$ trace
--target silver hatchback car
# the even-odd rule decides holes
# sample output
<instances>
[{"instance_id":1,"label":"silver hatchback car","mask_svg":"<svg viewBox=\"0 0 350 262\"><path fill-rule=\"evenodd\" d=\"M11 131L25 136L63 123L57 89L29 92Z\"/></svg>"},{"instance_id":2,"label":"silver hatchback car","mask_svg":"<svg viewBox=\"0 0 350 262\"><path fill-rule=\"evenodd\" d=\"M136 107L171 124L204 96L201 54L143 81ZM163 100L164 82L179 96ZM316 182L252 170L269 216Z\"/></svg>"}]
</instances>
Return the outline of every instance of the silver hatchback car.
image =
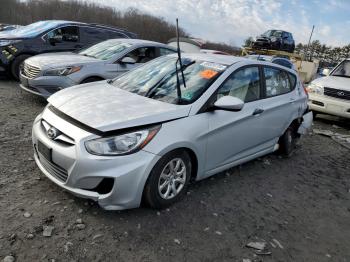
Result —
<instances>
[{"instance_id":1,"label":"silver hatchback car","mask_svg":"<svg viewBox=\"0 0 350 262\"><path fill-rule=\"evenodd\" d=\"M230 56L201 54L183 54L182 60L184 80L175 54L158 58L111 81L84 84L60 91L49 98L49 103L42 113L34 121L32 134L35 160L41 171L56 184L74 194L97 201L102 208L109 210L118 210L138 207L143 199L153 208L165 208L183 196L191 179L200 180L232 167L277 150L287 155L292 152L296 139L311 125L312 114L308 112L307 96L295 71L271 63Z\"/></svg>"},{"instance_id":2,"label":"silver hatchback car","mask_svg":"<svg viewBox=\"0 0 350 262\"><path fill-rule=\"evenodd\" d=\"M50 53L34 56L25 60L23 67L20 71L21 88L31 93L42 96L47 98L54 93L60 90L74 85L107 79L111 79L155 58L176 52L176 49L161 43L137 39L111 39L97 44L83 50L76 52L66 52Z\"/></svg>"}]
</instances>

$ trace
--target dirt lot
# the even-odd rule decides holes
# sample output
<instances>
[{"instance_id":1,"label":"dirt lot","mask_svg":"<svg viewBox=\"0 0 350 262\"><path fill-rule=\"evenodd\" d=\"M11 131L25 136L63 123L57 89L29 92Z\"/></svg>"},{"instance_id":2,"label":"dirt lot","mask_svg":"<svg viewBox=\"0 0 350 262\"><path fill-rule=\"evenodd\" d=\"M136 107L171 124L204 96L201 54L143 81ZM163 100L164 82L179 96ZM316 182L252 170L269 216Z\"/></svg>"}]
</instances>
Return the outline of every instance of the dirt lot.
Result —
<instances>
[{"instance_id":1,"label":"dirt lot","mask_svg":"<svg viewBox=\"0 0 350 262\"><path fill-rule=\"evenodd\" d=\"M296 152L291 158L285 159L275 155L270 155L222 173L191 186L185 199L169 209L158 212L147 208L116 212L103 211L94 203L74 197L57 187L40 173L32 158L31 127L33 119L45 107L45 102L21 91L15 82L0 80L1 142L0 161L0 260L11 254L17 261L239 261L246 259L253 261L350 261L350 150L328 137L312 134L304 137ZM314 128L330 130L350 135L350 123L327 117L316 119ZM257 250L246 247L247 243L256 241L268 244L261 255ZM43 237L43 226L53 226L52 237Z\"/></svg>"}]
</instances>

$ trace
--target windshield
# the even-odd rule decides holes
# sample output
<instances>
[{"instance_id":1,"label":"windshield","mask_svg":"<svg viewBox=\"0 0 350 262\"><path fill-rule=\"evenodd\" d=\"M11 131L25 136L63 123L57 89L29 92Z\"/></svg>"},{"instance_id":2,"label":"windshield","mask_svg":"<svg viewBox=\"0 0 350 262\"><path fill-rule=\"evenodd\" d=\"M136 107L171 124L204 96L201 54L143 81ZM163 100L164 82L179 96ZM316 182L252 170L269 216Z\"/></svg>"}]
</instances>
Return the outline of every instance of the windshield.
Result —
<instances>
[{"instance_id":1,"label":"windshield","mask_svg":"<svg viewBox=\"0 0 350 262\"><path fill-rule=\"evenodd\" d=\"M341 62L332 73L331 75L334 76L345 77L350 78L350 61L348 60L344 60L346 61Z\"/></svg>"},{"instance_id":2,"label":"windshield","mask_svg":"<svg viewBox=\"0 0 350 262\"><path fill-rule=\"evenodd\" d=\"M117 54L132 46L133 45L129 43L125 43L113 40L108 40L92 46L84 50L79 52L79 54L95 58L102 60L107 60L111 58Z\"/></svg>"},{"instance_id":3,"label":"windshield","mask_svg":"<svg viewBox=\"0 0 350 262\"><path fill-rule=\"evenodd\" d=\"M30 37L35 37L48 30L55 28L57 25L62 24L62 21L39 21L41 22L37 22L27 25L28 26L23 26L13 30L6 32L3 33L7 36L22 38L23 37L27 38ZM1 34L0 32L0 36L1 38L2 32Z\"/></svg>"},{"instance_id":4,"label":"windshield","mask_svg":"<svg viewBox=\"0 0 350 262\"><path fill-rule=\"evenodd\" d=\"M217 78L226 68L226 66L220 64L184 58L182 60L186 85L186 88L184 87L180 70L178 65L178 72L181 91L181 98L178 98L177 93L177 81L175 63L176 65L177 57L163 56L148 63L114 80L113 85L124 90L161 101L176 104L190 104L200 97L203 93Z\"/></svg>"},{"instance_id":5,"label":"windshield","mask_svg":"<svg viewBox=\"0 0 350 262\"><path fill-rule=\"evenodd\" d=\"M261 35L268 37L274 36L275 37L281 37L282 35L282 31L276 30L269 30L267 31Z\"/></svg>"}]
</instances>

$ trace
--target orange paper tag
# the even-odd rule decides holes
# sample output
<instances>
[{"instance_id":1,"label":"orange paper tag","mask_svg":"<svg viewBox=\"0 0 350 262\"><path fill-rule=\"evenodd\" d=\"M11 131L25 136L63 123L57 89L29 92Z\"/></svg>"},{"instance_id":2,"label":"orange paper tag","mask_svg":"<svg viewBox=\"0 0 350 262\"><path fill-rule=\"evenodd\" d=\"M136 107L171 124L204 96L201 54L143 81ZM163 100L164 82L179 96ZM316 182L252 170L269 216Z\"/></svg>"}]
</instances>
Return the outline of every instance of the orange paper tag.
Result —
<instances>
[{"instance_id":1,"label":"orange paper tag","mask_svg":"<svg viewBox=\"0 0 350 262\"><path fill-rule=\"evenodd\" d=\"M218 72L217 72L213 70L208 69L201 71L200 74L201 77L207 79L209 79L215 76Z\"/></svg>"}]
</instances>

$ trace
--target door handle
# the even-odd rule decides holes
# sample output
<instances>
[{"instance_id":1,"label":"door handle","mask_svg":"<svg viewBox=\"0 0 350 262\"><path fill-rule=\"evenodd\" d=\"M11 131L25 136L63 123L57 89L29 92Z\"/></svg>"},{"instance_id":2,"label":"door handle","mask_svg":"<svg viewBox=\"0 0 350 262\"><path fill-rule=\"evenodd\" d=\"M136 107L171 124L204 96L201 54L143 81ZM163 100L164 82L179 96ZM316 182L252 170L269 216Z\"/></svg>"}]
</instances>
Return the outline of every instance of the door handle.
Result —
<instances>
[{"instance_id":1,"label":"door handle","mask_svg":"<svg viewBox=\"0 0 350 262\"><path fill-rule=\"evenodd\" d=\"M259 115L264 112L264 110L260 108L257 108L257 110L256 108L252 114L253 115Z\"/></svg>"}]
</instances>

